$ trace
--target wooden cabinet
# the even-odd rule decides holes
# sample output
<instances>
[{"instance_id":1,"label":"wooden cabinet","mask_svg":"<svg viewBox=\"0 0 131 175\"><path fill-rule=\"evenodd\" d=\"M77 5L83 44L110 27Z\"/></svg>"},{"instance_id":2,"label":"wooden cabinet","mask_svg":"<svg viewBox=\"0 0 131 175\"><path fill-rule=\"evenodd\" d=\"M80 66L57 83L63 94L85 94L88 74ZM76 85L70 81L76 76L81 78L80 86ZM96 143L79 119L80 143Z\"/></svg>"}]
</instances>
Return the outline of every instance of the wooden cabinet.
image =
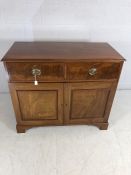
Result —
<instances>
[{"instance_id":1,"label":"wooden cabinet","mask_svg":"<svg viewBox=\"0 0 131 175\"><path fill-rule=\"evenodd\" d=\"M16 42L3 58L4 64L9 76L9 86L13 104L17 122L17 132L25 132L25 130L34 126L80 124L89 124L97 126L101 129L107 129L108 125L108 120L119 78L124 60L122 56L117 53L112 47L105 43L86 43L52 42Z\"/></svg>"}]
</instances>

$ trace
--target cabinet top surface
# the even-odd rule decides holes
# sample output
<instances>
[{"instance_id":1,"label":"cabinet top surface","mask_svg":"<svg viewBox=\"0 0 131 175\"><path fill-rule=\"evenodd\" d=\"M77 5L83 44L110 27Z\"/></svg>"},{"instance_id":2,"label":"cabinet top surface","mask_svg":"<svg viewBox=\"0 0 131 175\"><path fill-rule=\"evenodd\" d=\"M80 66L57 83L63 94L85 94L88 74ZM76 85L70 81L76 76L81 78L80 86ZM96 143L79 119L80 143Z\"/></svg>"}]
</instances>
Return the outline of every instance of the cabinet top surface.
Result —
<instances>
[{"instance_id":1,"label":"cabinet top surface","mask_svg":"<svg viewBox=\"0 0 131 175\"><path fill-rule=\"evenodd\" d=\"M113 60L123 60L124 58L114 49L107 43L78 42L15 42L3 58L2 61L29 61L38 60L43 61L41 60L52 61L54 60L57 61L65 60L63 61L70 60L80 60L97 59L106 60L104 59Z\"/></svg>"}]
</instances>

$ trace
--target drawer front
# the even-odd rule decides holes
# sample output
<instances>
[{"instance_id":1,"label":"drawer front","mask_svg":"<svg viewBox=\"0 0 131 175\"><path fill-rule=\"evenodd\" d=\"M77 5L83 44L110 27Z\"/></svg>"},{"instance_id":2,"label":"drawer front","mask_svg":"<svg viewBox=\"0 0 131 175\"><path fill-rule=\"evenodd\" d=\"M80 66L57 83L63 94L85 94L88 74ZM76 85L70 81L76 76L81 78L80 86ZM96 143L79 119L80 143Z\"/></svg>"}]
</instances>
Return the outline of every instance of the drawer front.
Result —
<instances>
[{"instance_id":1,"label":"drawer front","mask_svg":"<svg viewBox=\"0 0 131 175\"><path fill-rule=\"evenodd\" d=\"M29 81L34 81L34 76L32 72L32 71L37 69L38 70L40 75L37 75L37 80L40 81L62 81L64 78L64 64L60 63L27 63L17 63L9 62L5 64L9 75L9 79L12 83L13 81L16 82L18 81L23 82Z\"/></svg>"},{"instance_id":2,"label":"drawer front","mask_svg":"<svg viewBox=\"0 0 131 175\"><path fill-rule=\"evenodd\" d=\"M105 62L102 63L98 62L89 62L87 63L71 63L67 64L67 79L70 80L89 80L106 79L116 79L120 76L119 75L121 68L121 63Z\"/></svg>"}]
</instances>

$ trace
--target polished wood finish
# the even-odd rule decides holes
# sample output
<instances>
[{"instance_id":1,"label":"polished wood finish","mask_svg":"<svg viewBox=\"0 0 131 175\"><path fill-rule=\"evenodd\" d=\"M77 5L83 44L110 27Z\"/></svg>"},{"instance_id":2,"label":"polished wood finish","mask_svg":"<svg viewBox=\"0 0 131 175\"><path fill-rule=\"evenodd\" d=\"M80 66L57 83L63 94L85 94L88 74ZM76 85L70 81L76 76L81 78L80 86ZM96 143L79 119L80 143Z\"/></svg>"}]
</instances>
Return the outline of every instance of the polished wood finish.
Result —
<instances>
[{"instance_id":1,"label":"polished wood finish","mask_svg":"<svg viewBox=\"0 0 131 175\"><path fill-rule=\"evenodd\" d=\"M33 62L29 63L21 62L23 63L15 62L7 62L5 63L8 71L9 77L9 81L12 82L31 82L35 79L34 78L32 74L32 69L35 68L40 69L41 71L41 75L37 77L38 81L57 81L55 82L64 80L64 64L60 63L45 63L41 62L37 63Z\"/></svg>"},{"instance_id":2,"label":"polished wood finish","mask_svg":"<svg viewBox=\"0 0 131 175\"><path fill-rule=\"evenodd\" d=\"M64 97L66 106L65 107L65 116L64 121L67 123L73 124L77 123L85 123L90 121L99 122L99 121L103 122L104 120L106 107L108 104L108 99L110 95L110 91L112 83L108 82L100 82L102 83L96 82L90 82L86 83L69 83L65 84L65 95Z\"/></svg>"},{"instance_id":3,"label":"polished wood finish","mask_svg":"<svg viewBox=\"0 0 131 175\"><path fill-rule=\"evenodd\" d=\"M89 61L90 60L98 59L106 61L119 60L123 60L124 58L115 50L107 43L101 43L81 42L15 42L11 48L9 50L2 60L3 61L13 61L17 62L17 60L22 61L31 61L29 62L35 61L37 62L41 60L48 61L46 62L53 61L69 61L74 60L72 61L81 60L87 61L87 57Z\"/></svg>"},{"instance_id":4,"label":"polished wood finish","mask_svg":"<svg viewBox=\"0 0 131 175\"><path fill-rule=\"evenodd\" d=\"M120 63L108 62L90 62L88 63L71 63L67 65L67 79L72 80L92 80L109 79L117 79L117 76L118 78L120 72L120 68L121 64ZM92 77L89 73L89 71L91 68L95 68L96 70L96 74L93 76Z\"/></svg>"},{"instance_id":5,"label":"polished wood finish","mask_svg":"<svg viewBox=\"0 0 131 175\"><path fill-rule=\"evenodd\" d=\"M36 85L35 87L33 83L9 83L10 90L12 97L14 108L17 118L17 123L20 125L48 125L63 124L63 84L59 83L40 83L37 87Z\"/></svg>"},{"instance_id":6,"label":"polished wood finish","mask_svg":"<svg viewBox=\"0 0 131 175\"><path fill-rule=\"evenodd\" d=\"M18 133L26 132L24 131L35 126L58 125L64 125L81 124L94 125L103 130L107 129L108 125L108 119L115 94L122 67L124 60L125 59L107 43L98 43L66 42L16 42L7 53L2 60L8 73L9 86L17 122L16 128ZM34 76L32 72L33 68L39 69L41 73L36 77L39 83L36 87L34 84Z\"/></svg>"}]
</instances>

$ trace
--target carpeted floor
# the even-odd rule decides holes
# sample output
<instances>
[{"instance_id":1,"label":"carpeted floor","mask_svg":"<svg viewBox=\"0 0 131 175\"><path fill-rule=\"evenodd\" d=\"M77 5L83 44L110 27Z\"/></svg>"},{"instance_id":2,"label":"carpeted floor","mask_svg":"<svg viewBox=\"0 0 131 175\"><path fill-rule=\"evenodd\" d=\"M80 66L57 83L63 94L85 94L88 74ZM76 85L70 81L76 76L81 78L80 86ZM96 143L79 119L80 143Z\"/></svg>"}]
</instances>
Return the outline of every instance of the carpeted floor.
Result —
<instances>
[{"instance_id":1,"label":"carpeted floor","mask_svg":"<svg viewBox=\"0 0 131 175\"><path fill-rule=\"evenodd\" d=\"M131 90L122 90L117 92L111 113L109 123L110 123L108 131L100 131L97 127L91 126L67 126L49 127L45 127L33 128L29 130L24 134L17 134L15 128L15 124L16 124L9 94L0 94L0 175L130 175L131 173Z\"/></svg>"}]
</instances>

